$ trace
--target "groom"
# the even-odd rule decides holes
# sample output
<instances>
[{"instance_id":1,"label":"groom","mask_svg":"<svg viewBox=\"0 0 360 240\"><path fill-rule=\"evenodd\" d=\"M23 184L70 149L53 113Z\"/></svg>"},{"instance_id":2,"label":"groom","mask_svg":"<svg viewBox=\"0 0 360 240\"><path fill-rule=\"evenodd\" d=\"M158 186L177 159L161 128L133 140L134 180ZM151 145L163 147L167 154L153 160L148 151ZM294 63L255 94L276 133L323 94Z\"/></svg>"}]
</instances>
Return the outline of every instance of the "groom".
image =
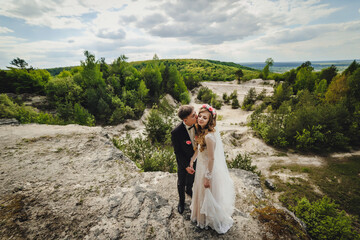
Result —
<instances>
[{"instance_id":1,"label":"groom","mask_svg":"<svg viewBox=\"0 0 360 240\"><path fill-rule=\"evenodd\" d=\"M197 115L195 111L193 106L188 105L184 105L179 108L178 112L178 116L182 121L171 133L171 137L172 143L176 157L177 162L178 174L178 180L177 184L179 197L178 211L181 215L184 211L185 199L185 191L192 198L192 188L194 180L194 170L189 167L190 160L194 153L195 139L195 129L194 125L197 120Z\"/></svg>"}]
</instances>

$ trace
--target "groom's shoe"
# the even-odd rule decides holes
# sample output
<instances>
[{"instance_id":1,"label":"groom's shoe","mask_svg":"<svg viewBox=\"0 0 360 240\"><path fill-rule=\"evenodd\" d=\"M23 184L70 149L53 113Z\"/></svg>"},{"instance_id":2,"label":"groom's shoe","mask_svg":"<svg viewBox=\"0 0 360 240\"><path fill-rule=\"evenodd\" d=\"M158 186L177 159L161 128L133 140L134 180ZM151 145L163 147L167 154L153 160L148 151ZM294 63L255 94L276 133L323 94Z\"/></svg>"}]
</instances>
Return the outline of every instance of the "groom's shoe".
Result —
<instances>
[{"instance_id":1,"label":"groom's shoe","mask_svg":"<svg viewBox=\"0 0 360 240\"><path fill-rule=\"evenodd\" d=\"M181 215L184 211L184 204L180 204L179 202L178 207L178 211Z\"/></svg>"}]
</instances>

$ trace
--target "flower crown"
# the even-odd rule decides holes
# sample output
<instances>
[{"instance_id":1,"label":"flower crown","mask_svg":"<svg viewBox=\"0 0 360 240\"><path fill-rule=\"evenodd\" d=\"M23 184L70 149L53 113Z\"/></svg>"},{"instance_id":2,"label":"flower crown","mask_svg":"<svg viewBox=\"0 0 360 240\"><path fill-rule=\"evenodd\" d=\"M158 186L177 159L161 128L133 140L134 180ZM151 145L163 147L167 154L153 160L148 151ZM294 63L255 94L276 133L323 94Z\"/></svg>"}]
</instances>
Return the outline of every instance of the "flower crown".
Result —
<instances>
[{"instance_id":1,"label":"flower crown","mask_svg":"<svg viewBox=\"0 0 360 240\"><path fill-rule=\"evenodd\" d=\"M203 103L202 108L206 108L208 111L212 113L213 117L217 116L216 115L216 113L215 109L208 104L204 104Z\"/></svg>"}]
</instances>

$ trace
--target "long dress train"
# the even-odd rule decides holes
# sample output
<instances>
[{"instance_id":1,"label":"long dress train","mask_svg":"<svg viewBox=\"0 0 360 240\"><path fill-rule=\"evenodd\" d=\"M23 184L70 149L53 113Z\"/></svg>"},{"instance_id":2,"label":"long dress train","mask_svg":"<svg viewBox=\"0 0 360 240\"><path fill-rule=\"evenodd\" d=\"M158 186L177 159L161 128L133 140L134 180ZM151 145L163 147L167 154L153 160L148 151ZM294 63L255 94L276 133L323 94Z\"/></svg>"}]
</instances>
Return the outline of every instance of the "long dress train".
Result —
<instances>
[{"instance_id":1,"label":"long dress train","mask_svg":"<svg viewBox=\"0 0 360 240\"><path fill-rule=\"evenodd\" d=\"M193 190L192 202L190 207L191 209L191 220L198 223L196 225L202 228L210 227L219 233L226 233L231 227L233 223L231 216L234 210L235 195L233 181L231 180L225 160L224 152L220 136L218 132L213 133L208 133L208 137L215 141L214 162L212 173L212 178L210 181L210 188L205 188L204 185L205 175L207 171L208 163L208 151L207 147L203 152L198 152L197 165Z\"/></svg>"}]
</instances>

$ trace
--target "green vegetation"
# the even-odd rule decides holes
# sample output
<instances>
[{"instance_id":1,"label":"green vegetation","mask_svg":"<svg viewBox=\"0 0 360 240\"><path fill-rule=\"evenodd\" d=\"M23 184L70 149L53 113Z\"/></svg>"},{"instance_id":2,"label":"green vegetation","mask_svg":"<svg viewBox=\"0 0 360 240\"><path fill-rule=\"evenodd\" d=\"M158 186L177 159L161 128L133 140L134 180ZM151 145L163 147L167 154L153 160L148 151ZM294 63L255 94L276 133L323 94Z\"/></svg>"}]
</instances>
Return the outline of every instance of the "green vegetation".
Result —
<instances>
[{"instance_id":1,"label":"green vegetation","mask_svg":"<svg viewBox=\"0 0 360 240\"><path fill-rule=\"evenodd\" d=\"M5 94L0 94L0 118L13 118L17 119L20 123L30 123L53 124L65 124L62 120L55 116L55 117L50 114L41 112L39 113L33 108L28 106L20 105L16 103L15 103Z\"/></svg>"},{"instance_id":2,"label":"green vegetation","mask_svg":"<svg viewBox=\"0 0 360 240\"><path fill-rule=\"evenodd\" d=\"M360 162L360 157L353 157L349 158L343 159L341 161L329 158L327 161L325 166L317 167L305 167L297 165L283 166L277 165L273 165L270 170L272 171L286 169L296 173L302 173L307 175L310 181L306 181L301 178L290 179L286 183L279 179L274 179L277 187L276 190L281 193L279 200L287 207L292 206L296 204L296 200L305 197L311 201L319 200L322 196L320 193L313 188L313 184L316 184L321 192L335 201L335 203L339 205L340 209L344 210L349 213L356 216L360 216L360 207L358 203L360 200L360 180L359 176Z\"/></svg>"},{"instance_id":3,"label":"green vegetation","mask_svg":"<svg viewBox=\"0 0 360 240\"><path fill-rule=\"evenodd\" d=\"M153 107L145 121L146 131L146 137L131 137L130 134L126 134L126 137L119 139L114 138L113 142L116 147L123 151L125 155L129 157L142 171L161 171L173 173L177 171L177 165L176 160L171 143L171 134L170 132L174 125L175 113L175 109L170 106L165 100L161 100L158 107L156 105Z\"/></svg>"},{"instance_id":4,"label":"green vegetation","mask_svg":"<svg viewBox=\"0 0 360 240\"><path fill-rule=\"evenodd\" d=\"M49 103L49 112L57 112L53 116L48 113L42 113L57 119L64 124L75 123L91 126L97 124L117 124L122 123L129 119L138 119L142 116L144 109L158 103L160 98L166 94L170 94L175 99L184 104L190 103L190 96L188 90L198 87L201 81L214 81L218 80L225 81L233 80L237 77L243 79L251 79L255 72L250 69L237 64L206 60L161 60L155 55L153 60L147 61L128 63L126 58L123 54L108 65L103 58L96 60L94 55L85 50L85 60L81 62L80 66L48 69L42 70L31 68L27 68L28 64L25 60L18 58L14 59L10 64L14 66L7 70L0 70L0 93L26 93L46 95ZM219 109L223 103L213 94L208 103ZM21 114L13 115L20 119ZM32 122L39 122L32 117Z\"/></svg>"},{"instance_id":5,"label":"green vegetation","mask_svg":"<svg viewBox=\"0 0 360 240\"><path fill-rule=\"evenodd\" d=\"M54 118L59 119L64 123L77 123L91 126L95 124L118 124L123 122L127 119L139 119L142 115L145 108L157 103L162 96L168 93L183 104L187 104L190 100L187 87L182 76L175 66L166 66L158 61L152 61L139 71L126 62L126 57L122 55L116 59L109 65L105 63L105 59L96 60L94 55L85 50L85 60L81 62L81 66L61 71L57 76L53 77L45 70L26 69L27 63L21 59L14 59L12 64L19 68L12 68L7 71L0 71L1 92L45 94L52 109L57 111ZM197 86L197 80L193 78L186 78L187 83L193 87ZM17 114L18 119L23 117Z\"/></svg>"},{"instance_id":6,"label":"green vegetation","mask_svg":"<svg viewBox=\"0 0 360 240\"><path fill-rule=\"evenodd\" d=\"M319 72L314 72L310 62L305 62L299 67L283 74L276 74L278 83L275 87L274 95L271 97L263 97L263 104L257 108L251 116L251 125L256 132L268 143L278 147L292 147L302 151L323 151L346 150L353 146L359 146L360 140L360 65L354 61L342 74L337 74L334 65Z\"/></svg>"},{"instance_id":7,"label":"green vegetation","mask_svg":"<svg viewBox=\"0 0 360 240\"><path fill-rule=\"evenodd\" d=\"M356 232L352 226L353 218L347 215L344 211L340 211L336 208L339 206L328 198L325 197L320 200L311 203L305 198L298 200L297 204L298 205L292 208L296 215L303 220L307 227L307 230L310 236L314 239L344 239L353 240L360 239L360 234Z\"/></svg>"},{"instance_id":8,"label":"green vegetation","mask_svg":"<svg viewBox=\"0 0 360 240\"><path fill-rule=\"evenodd\" d=\"M227 161L227 164L229 168L237 168L252 172L258 175L262 175L260 171L256 171L257 167L258 166L252 165L252 159L250 155L246 153L244 155L238 154L233 160L229 161Z\"/></svg>"},{"instance_id":9,"label":"green vegetation","mask_svg":"<svg viewBox=\"0 0 360 240\"><path fill-rule=\"evenodd\" d=\"M359 233L359 218L352 216L360 216L360 209L359 205L360 197L360 180L359 176L360 162L360 157L352 157L348 158L338 159L327 158L327 162L324 166L316 167L306 167L294 164L285 166L281 165L272 165L270 171L290 171L295 175L305 174L308 180L298 177L293 177L285 182L277 177L272 177L276 185L276 191L280 194L279 199L285 207L292 209L296 214L300 218L307 224L309 233L313 239L359 239L359 234L350 229L356 229Z\"/></svg>"},{"instance_id":10,"label":"green vegetation","mask_svg":"<svg viewBox=\"0 0 360 240\"><path fill-rule=\"evenodd\" d=\"M240 69L242 70L243 74L242 80L249 80L257 77L260 71L253 69L249 68L238 64L226 62L215 61L211 60L191 59L163 59L158 61L166 66L176 66L176 67L184 78L191 76L196 79L199 79L199 81L232 81L237 79L236 72ZM130 64L139 70L143 68L150 62L153 60L148 61L132 62Z\"/></svg>"},{"instance_id":11,"label":"green vegetation","mask_svg":"<svg viewBox=\"0 0 360 240\"><path fill-rule=\"evenodd\" d=\"M251 214L257 217L260 222L263 223L267 231L274 236L271 238L266 234L263 235L263 239L294 239L308 240L310 239L299 223L288 213L282 209L278 209L272 206L268 206L261 208L255 208ZM293 237L296 236L296 238Z\"/></svg>"},{"instance_id":12,"label":"green vegetation","mask_svg":"<svg viewBox=\"0 0 360 240\"><path fill-rule=\"evenodd\" d=\"M117 139L113 139L114 145L122 151L123 151L125 155L135 162L138 168L145 172L148 171L161 171L173 173L177 172L177 165L175 157L172 147L168 146L166 147L156 144L152 144L148 139L141 137L137 137L133 138L128 133L125 138Z\"/></svg>"},{"instance_id":13,"label":"green vegetation","mask_svg":"<svg viewBox=\"0 0 360 240\"><path fill-rule=\"evenodd\" d=\"M217 109L221 109L221 108L223 104L221 100L219 100L219 96L216 94L212 92L212 90L206 87L201 87L198 92L197 99L198 99L205 103L209 104Z\"/></svg>"}]
</instances>

